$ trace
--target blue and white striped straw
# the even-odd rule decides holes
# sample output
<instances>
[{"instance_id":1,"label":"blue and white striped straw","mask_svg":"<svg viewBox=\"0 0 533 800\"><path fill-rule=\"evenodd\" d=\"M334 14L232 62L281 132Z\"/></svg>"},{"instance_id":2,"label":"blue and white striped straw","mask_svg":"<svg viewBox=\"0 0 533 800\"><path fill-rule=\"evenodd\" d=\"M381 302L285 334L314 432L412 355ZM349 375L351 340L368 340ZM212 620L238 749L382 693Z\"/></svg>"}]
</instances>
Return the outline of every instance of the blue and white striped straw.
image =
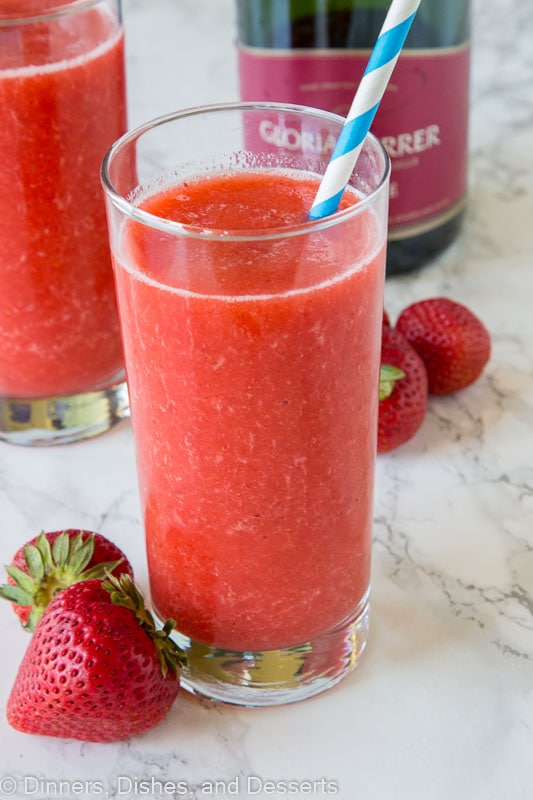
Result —
<instances>
[{"instance_id":1,"label":"blue and white striped straw","mask_svg":"<svg viewBox=\"0 0 533 800\"><path fill-rule=\"evenodd\" d=\"M312 207L308 215L310 219L320 219L335 212L357 161L364 142L391 76L421 0L392 0L390 7L360 83L338 140L320 185Z\"/></svg>"}]
</instances>

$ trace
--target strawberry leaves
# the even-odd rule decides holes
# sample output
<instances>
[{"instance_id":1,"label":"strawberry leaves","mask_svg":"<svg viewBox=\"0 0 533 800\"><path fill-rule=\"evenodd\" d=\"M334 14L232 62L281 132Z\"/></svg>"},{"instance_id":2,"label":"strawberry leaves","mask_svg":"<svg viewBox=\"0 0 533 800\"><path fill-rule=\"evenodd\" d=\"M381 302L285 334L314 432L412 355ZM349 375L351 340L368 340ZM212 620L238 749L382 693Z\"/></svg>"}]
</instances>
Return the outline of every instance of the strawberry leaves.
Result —
<instances>
[{"instance_id":1,"label":"strawberry leaves","mask_svg":"<svg viewBox=\"0 0 533 800\"><path fill-rule=\"evenodd\" d=\"M12 602L23 626L32 632L48 604L58 591L77 582L93 579L103 579L107 573L118 569L131 573L131 567L120 550L101 535L75 530L67 530L48 534L43 532L37 537L26 544L18 551L11 565L6 566L9 582L0 587L0 597ZM119 556L107 561L107 555Z\"/></svg>"},{"instance_id":2,"label":"strawberry leaves","mask_svg":"<svg viewBox=\"0 0 533 800\"><path fill-rule=\"evenodd\" d=\"M129 575L124 574L117 578L108 573L106 579L102 584L104 589L109 592L112 603L127 609L133 613L138 623L153 640L160 664L163 677L167 677L169 671L177 676L179 672L179 665L185 661L185 655L169 636L176 626L175 620L171 619L166 620L162 629L157 629L152 614L146 607L143 596L134 583Z\"/></svg>"},{"instance_id":3,"label":"strawberry leaves","mask_svg":"<svg viewBox=\"0 0 533 800\"><path fill-rule=\"evenodd\" d=\"M392 392L397 381L405 377L405 373L399 368L389 364L381 364L380 369L379 401L382 401L389 397Z\"/></svg>"}]
</instances>

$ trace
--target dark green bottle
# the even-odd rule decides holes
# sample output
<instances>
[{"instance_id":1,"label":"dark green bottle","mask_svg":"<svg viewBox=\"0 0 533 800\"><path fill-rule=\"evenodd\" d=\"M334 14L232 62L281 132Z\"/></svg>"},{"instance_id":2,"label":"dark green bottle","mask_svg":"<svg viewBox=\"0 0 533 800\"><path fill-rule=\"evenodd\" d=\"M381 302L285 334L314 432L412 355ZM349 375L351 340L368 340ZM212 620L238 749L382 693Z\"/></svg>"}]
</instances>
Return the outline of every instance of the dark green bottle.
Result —
<instances>
[{"instance_id":1,"label":"dark green bottle","mask_svg":"<svg viewBox=\"0 0 533 800\"><path fill-rule=\"evenodd\" d=\"M466 203L467 181L470 36L470 0L422 0L421 4L371 129L383 142L392 160L387 275L393 275L409 271L425 265L455 239L461 227ZM266 100L304 104L346 115L388 9L390 0L237 0L240 93L244 100Z\"/></svg>"}]
</instances>

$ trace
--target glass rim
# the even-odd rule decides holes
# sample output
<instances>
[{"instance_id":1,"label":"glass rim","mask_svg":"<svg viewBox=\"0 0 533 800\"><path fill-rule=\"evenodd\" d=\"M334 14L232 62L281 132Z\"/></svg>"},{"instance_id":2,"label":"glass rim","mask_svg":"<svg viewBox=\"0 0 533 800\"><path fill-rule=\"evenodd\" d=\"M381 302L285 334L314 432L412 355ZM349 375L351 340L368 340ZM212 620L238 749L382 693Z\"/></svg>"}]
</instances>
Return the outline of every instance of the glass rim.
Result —
<instances>
[{"instance_id":1,"label":"glass rim","mask_svg":"<svg viewBox=\"0 0 533 800\"><path fill-rule=\"evenodd\" d=\"M104 156L101 168L101 182L109 202L129 218L156 230L185 237L215 241L244 241L271 240L306 234L328 228L362 213L384 189L390 176L391 164L387 151L379 139L372 133L367 134L366 140L371 141L383 155L383 172L377 186L358 202L321 219L309 220L297 225L277 228L253 229L221 229L198 227L163 218L141 209L121 194L114 186L109 173L112 162L125 147L153 129L182 118L227 111L256 110L284 111L302 115L310 115L338 123L341 129L345 121L344 117L333 113L310 107L285 103L265 102L242 102L241 101L190 107L156 117L128 131L115 141Z\"/></svg>"},{"instance_id":2,"label":"glass rim","mask_svg":"<svg viewBox=\"0 0 533 800\"><path fill-rule=\"evenodd\" d=\"M0 11L0 27L5 27L37 23L52 19L57 18L82 11L106 1L107 0L70 0L70 2L59 5L51 5L47 11L38 12L30 11L25 15L18 11L14 12L15 16L8 12L4 12Z\"/></svg>"}]
</instances>

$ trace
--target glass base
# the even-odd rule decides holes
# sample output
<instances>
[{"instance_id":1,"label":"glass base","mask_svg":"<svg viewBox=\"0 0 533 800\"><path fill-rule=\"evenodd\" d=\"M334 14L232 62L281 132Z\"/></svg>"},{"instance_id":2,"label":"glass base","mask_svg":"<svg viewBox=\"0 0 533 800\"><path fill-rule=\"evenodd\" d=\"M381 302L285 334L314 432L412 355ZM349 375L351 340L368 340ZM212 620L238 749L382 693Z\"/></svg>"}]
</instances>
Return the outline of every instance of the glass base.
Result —
<instances>
[{"instance_id":1,"label":"glass base","mask_svg":"<svg viewBox=\"0 0 533 800\"><path fill-rule=\"evenodd\" d=\"M300 645L275 650L255 651L241 651L229 650L203 644L176 632L172 635L176 643L187 653L187 662L181 673L181 684L184 689L194 694L225 703L250 707L263 707L287 704L303 700L332 688L356 667L367 644L369 621L369 602L366 596L355 614L330 631Z\"/></svg>"},{"instance_id":2,"label":"glass base","mask_svg":"<svg viewBox=\"0 0 533 800\"><path fill-rule=\"evenodd\" d=\"M10 443L29 446L46 446L70 443L96 436L106 431L118 422L129 416L129 402L126 383L122 382L101 390L78 394L36 399L0 398L0 439Z\"/></svg>"}]
</instances>

